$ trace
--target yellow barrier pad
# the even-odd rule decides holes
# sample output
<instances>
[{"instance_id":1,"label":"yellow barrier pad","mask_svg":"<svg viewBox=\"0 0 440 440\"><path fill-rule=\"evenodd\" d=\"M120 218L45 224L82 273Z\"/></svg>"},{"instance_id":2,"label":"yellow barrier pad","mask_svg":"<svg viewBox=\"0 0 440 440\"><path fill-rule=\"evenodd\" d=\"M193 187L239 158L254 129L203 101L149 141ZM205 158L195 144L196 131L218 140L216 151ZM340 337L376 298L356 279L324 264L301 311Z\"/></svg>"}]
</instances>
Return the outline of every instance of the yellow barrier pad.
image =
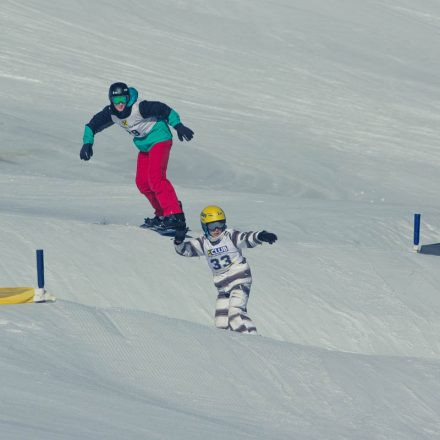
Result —
<instances>
[{"instance_id":1,"label":"yellow barrier pad","mask_svg":"<svg viewBox=\"0 0 440 440\"><path fill-rule=\"evenodd\" d=\"M34 299L35 289L31 287L5 287L0 289L0 305L7 304L33 303Z\"/></svg>"}]
</instances>

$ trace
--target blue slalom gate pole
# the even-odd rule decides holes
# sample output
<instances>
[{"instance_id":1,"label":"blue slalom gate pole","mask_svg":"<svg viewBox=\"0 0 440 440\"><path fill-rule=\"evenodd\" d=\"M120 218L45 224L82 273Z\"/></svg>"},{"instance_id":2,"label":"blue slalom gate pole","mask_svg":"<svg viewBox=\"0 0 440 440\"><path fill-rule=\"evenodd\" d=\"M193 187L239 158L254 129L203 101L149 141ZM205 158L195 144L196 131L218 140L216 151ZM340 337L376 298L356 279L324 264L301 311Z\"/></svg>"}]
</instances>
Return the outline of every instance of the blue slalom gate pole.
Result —
<instances>
[{"instance_id":1,"label":"blue slalom gate pole","mask_svg":"<svg viewBox=\"0 0 440 440\"><path fill-rule=\"evenodd\" d=\"M36 250L37 268L38 288L43 289L45 284L44 277L44 261L43 250L39 249L40 250Z\"/></svg>"},{"instance_id":2,"label":"blue slalom gate pole","mask_svg":"<svg viewBox=\"0 0 440 440\"><path fill-rule=\"evenodd\" d=\"M420 240L420 226L421 214L414 214L414 238L413 240L414 250L418 252L420 249L420 244L419 246Z\"/></svg>"}]
</instances>

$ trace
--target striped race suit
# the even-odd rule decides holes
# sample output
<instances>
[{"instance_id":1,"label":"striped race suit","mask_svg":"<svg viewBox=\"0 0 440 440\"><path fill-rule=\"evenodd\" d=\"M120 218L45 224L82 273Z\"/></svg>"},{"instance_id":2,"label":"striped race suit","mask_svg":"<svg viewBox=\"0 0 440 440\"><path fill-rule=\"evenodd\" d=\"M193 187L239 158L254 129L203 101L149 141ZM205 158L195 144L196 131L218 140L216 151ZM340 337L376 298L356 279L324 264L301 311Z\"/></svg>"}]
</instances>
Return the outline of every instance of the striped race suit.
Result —
<instances>
[{"instance_id":1,"label":"striped race suit","mask_svg":"<svg viewBox=\"0 0 440 440\"><path fill-rule=\"evenodd\" d=\"M205 255L209 266L213 272L214 284L218 291L215 315L215 327L223 329L227 329L244 333L256 333L256 327L247 313L247 306L252 280L250 267L242 254L242 248L252 248L263 243L257 238L259 232L242 232L232 229L226 229L214 242L203 236L185 241L175 246L176 252L183 256L192 257Z\"/></svg>"}]
</instances>

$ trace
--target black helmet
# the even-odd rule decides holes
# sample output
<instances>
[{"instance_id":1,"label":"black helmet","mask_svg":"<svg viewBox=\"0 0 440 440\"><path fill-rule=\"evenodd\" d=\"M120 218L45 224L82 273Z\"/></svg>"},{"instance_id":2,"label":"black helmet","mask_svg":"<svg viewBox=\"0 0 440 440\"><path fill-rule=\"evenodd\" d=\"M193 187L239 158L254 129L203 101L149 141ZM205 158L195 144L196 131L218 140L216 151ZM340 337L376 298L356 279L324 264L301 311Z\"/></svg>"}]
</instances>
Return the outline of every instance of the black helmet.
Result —
<instances>
[{"instance_id":1,"label":"black helmet","mask_svg":"<svg viewBox=\"0 0 440 440\"><path fill-rule=\"evenodd\" d=\"M111 85L109 89L109 100L112 101L112 97L119 96L125 96L130 97L129 89L127 85L124 83L120 82L116 82Z\"/></svg>"}]
</instances>

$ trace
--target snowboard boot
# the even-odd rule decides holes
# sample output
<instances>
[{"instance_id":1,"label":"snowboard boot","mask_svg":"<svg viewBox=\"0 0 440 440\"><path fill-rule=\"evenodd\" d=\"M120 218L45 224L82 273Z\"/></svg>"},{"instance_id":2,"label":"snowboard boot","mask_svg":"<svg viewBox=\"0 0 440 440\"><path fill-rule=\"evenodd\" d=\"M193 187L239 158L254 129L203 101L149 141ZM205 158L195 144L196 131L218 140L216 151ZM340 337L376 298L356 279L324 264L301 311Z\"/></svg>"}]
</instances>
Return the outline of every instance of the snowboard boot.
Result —
<instances>
[{"instance_id":1,"label":"snowboard boot","mask_svg":"<svg viewBox=\"0 0 440 440\"><path fill-rule=\"evenodd\" d=\"M186 226L185 217L183 213L179 213L177 214L172 214L163 218L162 222L160 224L156 229L159 233L169 233L174 232L178 230L185 230Z\"/></svg>"},{"instance_id":2,"label":"snowboard boot","mask_svg":"<svg viewBox=\"0 0 440 440\"><path fill-rule=\"evenodd\" d=\"M145 218L144 225L143 223L140 227L142 228L151 229L157 229L161 224L164 218L164 217L155 216L154 218Z\"/></svg>"},{"instance_id":3,"label":"snowboard boot","mask_svg":"<svg viewBox=\"0 0 440 440\"><path fill-rule=\"evenodd\" d=\"M181 201L179 200L178 202L180 207L182 211L182 213L181 213L183 217L182 217L184 222L186 223L185 215L183 211L183 206ZM186 224L185 225L186 227Z\"/></svg>"}]
</instances>

